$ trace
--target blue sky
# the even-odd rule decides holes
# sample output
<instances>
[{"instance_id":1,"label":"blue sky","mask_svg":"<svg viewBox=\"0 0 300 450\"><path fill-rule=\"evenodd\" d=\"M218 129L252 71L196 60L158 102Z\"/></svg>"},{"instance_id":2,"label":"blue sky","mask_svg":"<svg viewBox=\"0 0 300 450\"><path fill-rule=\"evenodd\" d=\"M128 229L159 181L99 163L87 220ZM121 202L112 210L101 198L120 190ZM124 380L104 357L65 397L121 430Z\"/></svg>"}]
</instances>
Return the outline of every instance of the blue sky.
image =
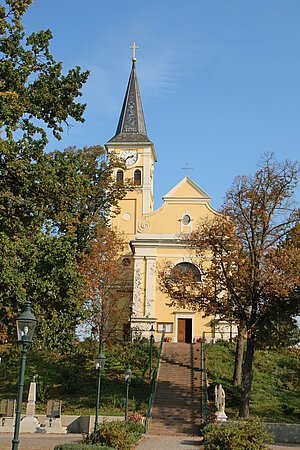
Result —
<instances>
[{"instance_id":1,"label":"blue sky","mask_svg":"<svg viewBox=\"0 0 300 450\"><path fill-rule=\"evenodd\" d=\"M99 144L103 145L114 135L120 112L131 67L132 52L129 47L134 41L140 47L137 51L137 71L148 135L155 146L158 161L154 172L155 190L155 207L160 206L162 196L184 177L185 173L182 169L187 162L192 169L188 175L212 197L212 205L217 208L221 206L224 195L236 175L252 172L261 156L267 151L273 151L279 159L299 159L300 151L300 0L189 0L185 2L176 0L124 1L35 0L26 14L24 22L27 31L50 28L54 36L50 49L56 59L63 62L65 70L77 65L90 70L91 74L84 88L82 100L87 103L84 124L74 124L60 142L50 141L49 149ZM296 193L299 200L300 189Z\"/></svg>"}]
</instances>

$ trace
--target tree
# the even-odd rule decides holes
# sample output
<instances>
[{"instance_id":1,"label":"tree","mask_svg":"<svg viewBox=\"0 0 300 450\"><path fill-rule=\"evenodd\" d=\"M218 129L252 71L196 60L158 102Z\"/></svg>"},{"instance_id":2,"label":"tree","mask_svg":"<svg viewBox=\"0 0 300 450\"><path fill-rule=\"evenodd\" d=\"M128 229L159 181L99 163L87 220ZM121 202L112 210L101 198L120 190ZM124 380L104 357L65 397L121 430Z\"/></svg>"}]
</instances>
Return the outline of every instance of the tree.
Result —
<instances>
[{"instance_id":1,"label":"tree","mask_svg":"<svg viewBox=\"0 0 300 450\"><path fill-rule=\"evenodd\" d=\"M244 175L236 178L227 194L220 216L208 222L201 223L187 241L187 245L199 256L210 254L210 264L206 265L199 259L203 274L203 282L192 287L188 284L179 288L187 305L208 312L215 311L229 319L246 326L247 346L243 368L240 416L246 418L249 414L249 402L253 375L252 366L258 330L262 323L269 318L275 303L281 299L281 309L288 308L290 295L295 291L295 286L299 286L299 249L294 245L287 244L283 246L282 242L294 227L299 215L292 197L296 186L299 169L298 164L287 161L280 163L275 160L274 156L266 154L256 172L249 176Z\"/></svg>"},{"instance_id":2,"label":"tree","mask_svg":"<svg viewBox=\"0 0 300 450\"><path fill-rule=\"evenodd\" d=\"M130 259L122 257L126 245L121 235L115 230L98 225L94 231L94 236L89 245L89 250L83 254L79 266L79 270L83 277L81 293L85 305L87 322L93 333L98 335L100 346L112 335L122 335L123 327L129 321L130 302L132 290L132 264Z\"/></svg>"},{"instance_id":3,"label":"tree","mask_svg":"<svg viewBox=\"0 0 300 450\"><path fill-rule=\"evenodd\" d=\"M56 62L49 49L52 33L48 30L26 35L21 20L33 0L7 0L4 6L0 6L0 139L0 339L14 339L13 319L28 297L32 302L32 308L39 319L36 336L40 342L51 347L58 346L65 350L73 339L76 325L82 318L83 309L78 297L81 281L75 262L81 252L87 247L94 226L101 221L107 210L116 209L118 199L125 195L125 186L116 184L113 179L113 171L117 160L98 146L78 150L74 148L50 153L45 152L49 131L59 140L63 132L63 126L70 126L72 120L83 122L83 115L86 105L76 101L89 74L76 67L63 74L62 63Z\"/></svg>"},{"instance_id":4,"label":"tree","mask_svg":"<svg viewBox=\"0 0 300 450\"><path fill-rule=\"evenodd\" d=\"M43 161L39 165L39 179L36 175L36 181L40 189L39 198L43 208L34 207L33 196L30 199L33 211L28 211L32 218L36 213L42 220L39 228L27 225L28 234L25 227L16 227L8 213L1 216L2 224L0 255L0 309L1 313L0 332L2 339L11 339L14 335L12 318L16 315L19 306L29 296L33 303L33 309L40 319L36 333L36 340L50 348L59 347L66 352L74 339L76 325L84 318L84 309L78 293L81 285L81 276L78 272L75 262L88 246L94 227L100 222L105 227L104 217L107 210L117 210L117 200L126 194L125 185L119 185L115 183L112 175L116 162L113 158L107 157L102 147L94 146L83 150L71 149L44 155Z\"/></svg>"},{"instance_id":5,"label":"tree","mask_svg":"<svg viewBox=\"0 0 300 450\"><path fill-rule=\"evenodd\" d=\"M268 317L263 318L259 325L257 332L257 340L259 348L285 348L289 346L294 346L300 342L300 332L297 318L300 314L300 295L299 286L295 286L295 288L291 293L288 298L275 297L272 302L272 308L269 312ZM280 245L284 246L292 246L300 250L300 225L298 221L293 229L289 232L284 240ZM299 260L295 260L296 265L295 270L300 278L300 264Z\"/></svg>"}]
</instances>

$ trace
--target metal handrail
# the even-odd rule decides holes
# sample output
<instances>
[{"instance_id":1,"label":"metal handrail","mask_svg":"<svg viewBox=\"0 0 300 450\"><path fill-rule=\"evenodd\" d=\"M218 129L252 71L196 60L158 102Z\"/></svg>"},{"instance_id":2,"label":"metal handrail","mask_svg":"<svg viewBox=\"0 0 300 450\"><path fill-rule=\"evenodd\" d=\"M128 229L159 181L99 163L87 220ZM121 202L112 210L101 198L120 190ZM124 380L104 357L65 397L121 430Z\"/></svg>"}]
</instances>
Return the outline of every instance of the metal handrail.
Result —
<instances>
[{"instance_id":1,"label":"metal handrail","mask_svg":"<svg viewBox=\"0 0 300 450\"><path fill-rule=\"evenodd\" d=\"M148 407L145 420L145 433L147 433L149 420L150 419L152 404L154 400L157 377L160 361L161 353L164 340L165 330L163 330L159 349L157 361L152 381L152 387L148 405Z\"/></svg>"},{"instance_id":2,"label":"metal handrail","mask_svg":"<svg viewBox=\"0 0 300 450\"><path fill-rule=\"evenodd\" d=\"M207 379L206 358L206 347L205 336L205 332L203 332L202 343L202 367L203 381L202 385L203 389L202 398L202 417L203 423L206 423L207 417Z\"/></svg>"}]
</instances>

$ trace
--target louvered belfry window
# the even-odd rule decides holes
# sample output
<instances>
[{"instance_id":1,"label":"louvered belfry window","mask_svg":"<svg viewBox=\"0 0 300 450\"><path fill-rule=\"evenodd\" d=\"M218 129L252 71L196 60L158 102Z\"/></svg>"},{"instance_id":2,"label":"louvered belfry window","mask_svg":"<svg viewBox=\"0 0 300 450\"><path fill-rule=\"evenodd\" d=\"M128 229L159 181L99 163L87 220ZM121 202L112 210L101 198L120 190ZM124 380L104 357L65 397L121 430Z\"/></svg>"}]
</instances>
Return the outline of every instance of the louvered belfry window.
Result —
<instances>
[{"instance_id":1,"label":"louvered belfry window","mask_svg":"<svg viewBox=\"0 0 300 450\"><path fill-rule=\"evenodd\" d=\"M142 176L141 171L140 169L136 169L134 173L134 185L137 186L141 186L142 182Z\"/></svg>"},{"instance_id":2,"label":"louvered belfry window","mask_svg":"<svg viewBox=\"0 0 300 450\"><path fill-rule=\"evenodd\" d=\"M123 170L119 169L118 171L117 169L116 178L117 183L123 183L124 179L124 174Z\"/></svg>"}]
</instances>

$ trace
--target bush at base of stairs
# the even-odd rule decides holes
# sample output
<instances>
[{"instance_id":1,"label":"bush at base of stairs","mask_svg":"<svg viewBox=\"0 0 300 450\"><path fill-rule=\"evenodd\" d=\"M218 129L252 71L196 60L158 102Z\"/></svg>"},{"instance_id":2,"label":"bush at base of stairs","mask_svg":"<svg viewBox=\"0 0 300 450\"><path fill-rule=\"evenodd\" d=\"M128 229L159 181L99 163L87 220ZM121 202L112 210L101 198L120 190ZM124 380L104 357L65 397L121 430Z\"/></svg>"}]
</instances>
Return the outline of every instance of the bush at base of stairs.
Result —
<instances>
[{"instance_id":1,"label":"bush at base of stairs","mask_svg":"<svg viewBox=\"0 0 300 450\"><path fill-rule=\"evenodd\" d=\"M54 450L116 450L112 447L110 447L104 446L106 447L86 444L77 444L67 443L65 444L60 444L55 446Z\"/></svg>"},{"instance_id":2,"label":"bush at base of stairs","mask_svg":"<svg viewBox=\"0 0 300 450\"><path fill-rule=\"evenodd\" d=\"M97 431L97 436L95 440L95 434L93 433L86 438L85 443L91 443L96 442L96 444L101 445L105 445L113 447L117 450L131 450L136 443L138 442L144 431L144 427L142 423L138 423L130 421L125 422L121 421L114 421L110 422L103 422L99 427Z\"/></svg>"},{"instance_id":3,"label":"bush at base of stairs","mask_svg":"<svg viewBox=\"0 0 300 450\"><path fill-rule=\"evenodd\" d=\"M272 436L266 431L262 422L257 419L249 419L248 421L240 420L234 423L226 425L218 425L209 424L204 429L204 446L205 450L265 450L269 448L263 442L272 442L273 440Z\"/></svg>"}]
</instances>

